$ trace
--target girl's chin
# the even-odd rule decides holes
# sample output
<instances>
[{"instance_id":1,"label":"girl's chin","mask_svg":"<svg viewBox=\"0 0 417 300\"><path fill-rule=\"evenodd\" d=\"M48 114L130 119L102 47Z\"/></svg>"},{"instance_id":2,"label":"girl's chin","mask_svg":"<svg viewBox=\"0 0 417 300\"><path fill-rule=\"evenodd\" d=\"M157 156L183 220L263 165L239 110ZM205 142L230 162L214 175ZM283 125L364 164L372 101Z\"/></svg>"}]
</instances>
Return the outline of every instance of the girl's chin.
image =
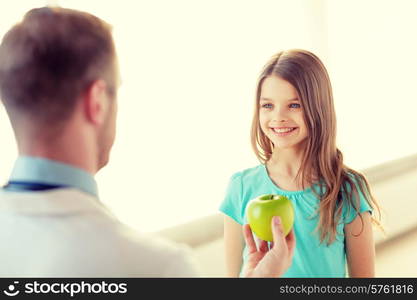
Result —
<instances>
[{"instance_id":1,"label":"girl's chin","mask_svg":"<svg viewBox=\"0 0 417 300\"><path fill-rule=\"evenodd\" d=\"M301 141L293 142L288 142L288 143L281 141L273 141L274 148L275 148L279 150L290 150L288 149L298 150L304 146L304 140Z\"/></svg>"},{"instance_id":2,"label":"girl's chin","mask_svg":"<svg viewBox=\"0 0 417 300\"><path fill-rule=\"evenodd\" d=\"M298 147L295 146L297 145L281 145L277 144L279 145L275 145L275 148L278 150L285 150L294 149L294 150L298 148Z\"/></svg>"}]
</instances>

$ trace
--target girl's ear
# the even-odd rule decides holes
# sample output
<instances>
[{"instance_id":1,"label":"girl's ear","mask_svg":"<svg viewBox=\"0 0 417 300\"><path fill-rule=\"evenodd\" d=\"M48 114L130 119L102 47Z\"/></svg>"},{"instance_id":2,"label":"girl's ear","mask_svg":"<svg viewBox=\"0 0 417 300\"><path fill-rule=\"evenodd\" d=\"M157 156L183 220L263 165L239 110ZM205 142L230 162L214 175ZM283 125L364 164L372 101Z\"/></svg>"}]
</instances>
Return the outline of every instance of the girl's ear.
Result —
<instances>
[{"instance_id":1,"label":"girl's ear","mask_svg":"<svg viewBox=\"0 0 417 300\"><path fill-rule=\"evenodd\" d=\"M103 123L107 112L107 108L108 104L106 90L106 83L101 79L93 82L86 91L83 97L83 103L85 115L87 120L95 125L99 125Z\"/></svg>"}]
</instances>

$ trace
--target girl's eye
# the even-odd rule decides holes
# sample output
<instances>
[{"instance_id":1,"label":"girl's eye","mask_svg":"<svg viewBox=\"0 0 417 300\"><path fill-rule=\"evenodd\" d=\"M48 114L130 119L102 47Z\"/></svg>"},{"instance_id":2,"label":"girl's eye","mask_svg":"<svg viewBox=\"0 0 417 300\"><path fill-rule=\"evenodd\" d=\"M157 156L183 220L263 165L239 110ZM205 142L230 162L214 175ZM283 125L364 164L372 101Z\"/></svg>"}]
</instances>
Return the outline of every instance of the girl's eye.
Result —
<instances>
[{"instance_id":1,"label":"girl's eye","mask_svg":"<svg viewBox=\"0 0 417 300\"><path fill-rule=\"evenodd\" d=\"M272 104L268 103L267 104L263 104L262 107L263 108L268 108L266 109L272 108Z\"/></svg>"},{"instance_id":2,"label":"girl's eye","mask_svg":"<svg viewBox=\"0 0 417 300\"><path fill-rule=\"evenodd\" d=\"M293 103L288 106L291 108L300 108L301 106L301 105L297 103Z\"/></svg>"}]
</instances>

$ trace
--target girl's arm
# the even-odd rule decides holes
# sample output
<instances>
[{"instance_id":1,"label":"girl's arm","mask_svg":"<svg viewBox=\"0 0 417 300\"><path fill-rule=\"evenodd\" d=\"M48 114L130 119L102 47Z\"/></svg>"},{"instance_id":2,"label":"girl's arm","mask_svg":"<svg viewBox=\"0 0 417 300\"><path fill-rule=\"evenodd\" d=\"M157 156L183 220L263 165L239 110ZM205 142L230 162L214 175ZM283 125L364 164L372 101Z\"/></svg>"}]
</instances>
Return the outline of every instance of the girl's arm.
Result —
<instances>
[{"instance_id":1,"label":"girl's arm","mask_svg":"<svg viewBox=\"0 0 417 300\"><path fill-rule=\"evenodd\" d=\"M375 248L374 244L371 220L371 216L369 212L361 213L363 220L363 231L362 228L362 223L360 217L358 216L350 223L345 225L344 229L345 235L348 269L350 277L375 277Z\"/></svg>"},{"instance_id":2,"label":"girl's arm","mask_svg":"<svg viewBox=\"0 0 417 300\"><path fill-rule=\"evenodd\" d=\"M228 216L224 216L224 234L225 256L226 260L227 276L232 277L238 277L241 269L242 263L242 255L244 244L244 240L242 230L242 226Z\"/></svg>"}]
</instances>

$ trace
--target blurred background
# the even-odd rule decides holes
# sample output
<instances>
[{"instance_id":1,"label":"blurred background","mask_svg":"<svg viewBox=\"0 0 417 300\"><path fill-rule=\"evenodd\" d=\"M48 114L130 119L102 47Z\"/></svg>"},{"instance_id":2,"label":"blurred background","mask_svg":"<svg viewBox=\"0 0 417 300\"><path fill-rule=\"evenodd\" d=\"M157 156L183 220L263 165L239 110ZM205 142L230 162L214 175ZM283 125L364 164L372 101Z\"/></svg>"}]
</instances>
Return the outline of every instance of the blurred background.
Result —
<instances>
[{"instance_id":1,"label":"blurred background","mask_svg":"<svg viewBox=\"0 0 417 300\"><path fill-rule=\"evenodd\" d=\"M277 51L293 48L304 48L317 54L327 67L333 85L338 122L338 145L344 154L346 164L368 175L374 192L384 208L383 222L387 230L386 238L377 233L377 275L388 277L417 277L417 137L417 94L415 87L417 64L417 44L415 37L417 3L412 0L356 0L344 1L318 0L196 1L190 0L116 1L76 0L42 1L26 0L10 2L0 12L0 37L30 9L50 4L87 11L101 17L112 25L119 58L123 83L119 93L118 131L110 162L97 176L101 198L123 222L141 231L158 233L189 244L195 249L206 276L223 276L221 221L218 208L225 195L226 185L234 172L259 164L251 149L249 132L253 110L256 79L264 63ZM17 154L14 138L4 109L0 104L0 131L2 138L0 161L0 184L6 182ZM204 228L204 232L188 232L192 228Z\"/></svg>"}]
</instances>

